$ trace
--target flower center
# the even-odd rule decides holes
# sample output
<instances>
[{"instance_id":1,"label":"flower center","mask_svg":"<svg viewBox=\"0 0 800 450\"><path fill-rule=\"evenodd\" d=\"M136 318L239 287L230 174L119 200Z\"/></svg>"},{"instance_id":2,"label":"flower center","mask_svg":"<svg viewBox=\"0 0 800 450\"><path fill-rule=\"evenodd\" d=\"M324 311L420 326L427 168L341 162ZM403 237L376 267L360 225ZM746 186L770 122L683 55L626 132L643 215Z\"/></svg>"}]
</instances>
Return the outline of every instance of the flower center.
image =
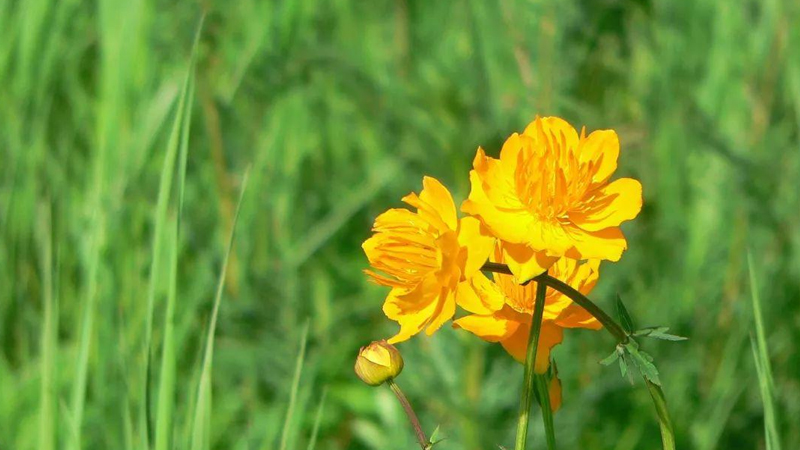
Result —
<instances>
[{"instance_id":1,"label":"flower center","mask_svg":"<svg viewBox=\"0 0 800 450\"><path fill-rule=\"evenodd\" d=\"M494 274L494 280L506 297L505 301L507 305L516 311L525 314L532 314L534 309L536 294L536 283L534 282L524 286L515 283L513 277L508 275ZM557 301L558 293L553 289L548 289L545 299L545 311L552 304Z\"/></svg>"},{"instance_id":2,"label":"flower center","mask_svg":"<svg viewBox=\"0 0 800 450\"><path fill-rule=\"evenodd\" d=\"M537 138L525 136L528 140L519 153L515 175L515 186L518 196L532 214L538 216L540 220L547 221L565 219L569 211L579 209L585 201L584 196L591 183L591 173L588 167L578 160L579 150L568 146L564 135L557 136L552 133L545 133L539 125Z\"/></svg>"},{"instance_id":3,"label":"flower center","mask_svg":"<svg viewBox=\"0 0 800 450\"><path fill-rule=\"evenodd\" d=\"M366 271L376 283L387 286L411 289L417 286L427 277L434 273L440 283L447 284L460 275L458 268L459 245L456 233L452 231L442 232L415 216L415 221L399 220L381 223L375 235L368 241L370 246L367 252L371 265L376 271Z\"/></svg>"}]
</instances>

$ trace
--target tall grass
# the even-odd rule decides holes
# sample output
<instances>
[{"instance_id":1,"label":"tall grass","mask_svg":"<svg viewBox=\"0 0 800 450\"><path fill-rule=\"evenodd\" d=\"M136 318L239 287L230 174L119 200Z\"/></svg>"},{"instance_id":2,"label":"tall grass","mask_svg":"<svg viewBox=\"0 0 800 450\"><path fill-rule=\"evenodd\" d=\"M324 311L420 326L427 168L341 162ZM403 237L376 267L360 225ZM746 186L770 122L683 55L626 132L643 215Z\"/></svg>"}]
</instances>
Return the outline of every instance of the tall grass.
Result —
<instances>
[{"instance_id":1,"label":"tall grass","mask_svg":"<svg viewBox=\"0 0 800 450\"><path fill-rule=\"evenodd\" d=\"M800 292L800 197L800 69L800 10L792 2L764 1L478 2L242 1L159 4L147 1L0 0L0 291L0 449L279 448L352 449L412 448L414 441L388 391L363 387L351 373L358 347L397 330L379 311L385 291L364 282L361 245L375 216L421 184L422 173L438 177L462 200L468 192L467 172L478 145L495 155L507 133L522 129L535 114L557 114L589 129L616 128L623 144L618 174L643 180L645 208L636 223L624 226L630 247L619 264L604 266L594 297L606 310L618 292L643 326L665 324L691 340L683 346L648 345L659 364L679 448L797 448L800 443L797 302ZM407 365L400 381L428 431L440 424L444 440L436 449L478 449L511 446L521 368L498 348L448 330L400 345ZM564 385L564 406L553 418L560 448L657 448L660 444L648 394L595 363L609 353L611 343L588 332L574 332L554 354ZM758 366L747 346L753 322L745 253L749 244L758 274L762 328L754 334ZM246 167L252 167L238 218L236 204ZM207 17L189 69L197 21ZM307 342L298 373L298 345ZM539 449L545 436L533 433Z\"/></svg>"},{"instance_id":2,"label":"tall grass","mask_svg":"<svg viewBox=\"0 0 800 450\"><path fill-rule=\"evenodd\" d=\"M751 336L751 345L758 378L758 382L764 408L764 424L766 448L770 450L781 450L781 439L778 431L779 427L774 398L775 394L774 381L771 365L761 304L752 256L748 253L748 267L752 302L755 326L755 336Z\"/></svg>"}]
</instances>

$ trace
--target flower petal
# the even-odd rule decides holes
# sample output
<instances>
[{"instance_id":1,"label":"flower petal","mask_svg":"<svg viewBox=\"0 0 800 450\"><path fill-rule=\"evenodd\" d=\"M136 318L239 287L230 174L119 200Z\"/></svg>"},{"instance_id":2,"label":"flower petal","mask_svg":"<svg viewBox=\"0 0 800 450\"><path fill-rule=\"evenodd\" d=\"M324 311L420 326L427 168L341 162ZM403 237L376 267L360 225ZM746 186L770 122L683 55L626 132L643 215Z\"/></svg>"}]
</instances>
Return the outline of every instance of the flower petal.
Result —
<instances>
[{"instance_id":1,"label":"flower petal","mask_svg":"<svg viewBox=\"0 0 800 450\"><path fill-rule=\"evenodd\" d=\"M583 263L567 258L563 258L554 266L553 275L565 282L583 294L587 296L598 282L600 260L589 260ZM582 307L568 299L561 293L557 294L568 301L554 320L559 326L567 328L583 328L597 330L601 329L602 325L598 320Z\"/></svg>"},{"instance_id":2,"label":"flower petal","mask_svg":"<svg viewBox=\"0 0 800 450\"><path fill-rule=\"evenodd\" d=\"M439 329L445 322L453 318L456 310L456 291L448 288L442 288L436 307L432 313L427 326L425 329L425 333L429 336Z\"/></svg>"},{"instance_id":3,"label":"flower petal","mask_svg":"<svg viewBox=\"0 0 800 450\"><path fill-rule=\"evenodd\" d=\"M565 256L575 259L599 259L613 261L618 261L621 257L622 253L627 249L627 242L619 227L614 227L592 232L584 230L575 226L571 226L567 231L573 241L574 247Z\"/></svg>"},{"instance_id":4,"label":"flower petal","mask_svg":"<svg viewBox=\"0 0 800 450\"><path fill-rule=\"evenodd\" d=\"M517 133L514 133L507 138L502 147L499 156L505 177L510 180L513 180L516 169L520 151L525 147L530 147L533 141L529 136L521 135Z\"/></svg>"},{"instance_id":5,"label":"flower petal","mask_svg":"<svg viewBox=\"0 0 800 450\"><path fill-rule=\"evenodd\" d=\"M490 201L498 208L504 210L508 209L513 210L524 209L524 205L519 199L514 182L514 172L506 168L510 167L514 167L510 164L505 164L503 161L487 156L482 148L479 148L473 161L473 169L479 176L481 183L482 190Z\"/></svg>"},{"instance_id":6,"label":"flower petal","mask_svg":"<svg viewBox=\"0 0 800 450\"><path fill-rule=\"evenodd\" d=\"M502 259L508 266L511 271L520 282L524 282L543 273L551 267L559 258L551 256L547 256L544 251L536 251L524 245L520 244L502 243Z\"/></svg>"},{"instance_id":7,"label":"flower petal","mask_svg":"<svg viewBox=\"0 0 800 450\"><path fill-rule=\"evenodd\" d=\"M503 308L505 301L505 297L499 287L480 272L476 272L471 278L466 281L459 283L456 296L457 304L469 312L477 314L490 314Z\"/></svg>"},{"instance_id":8,"label":"flower petal","mask_svg":"<svg viewBox=\"0 0 800 450\"><path fill-rule=\"evenodd\" d=\"M587 311L576 303L572 303L563 310L555 320L555 323L560 326L566 328L583 328L587 329L598 330L603 328L602 324L593 316Z\"/></svg>"},{"instance_id":9,"label":"flower petal","mask_svg":"<svg viewBox=\"0 0 800 450\"><path fill-rule=\"evenodd\" d=\"M452 230L456 230L458 223L456 208L451 193L436 178L425 176L423 179L423 189L420 193L419 198L424 202L432 207L438 213L440 217L448 226Z\"/></svg>"},{"instance_id":10,"label":"flower petal","mask_svg":"<svg viewBox=\"0 0 800 450\"><path fill-rule=\"evenodd\" d=\"M562 341L563 335L563 329L550 321L544 321L541 328L534 367L534 372L538 374L545 373L549 367L550 353L551 349ZM506 351L519 362L524 364L526 358L527 346L530 332L530 328L529 324L521 324L515 333L501 342Z\"/></svg>"},{"instance_id":11,"label":"flower petal","mask_svg":"<svg viewBox=\"0 0 800 450\"><path fill-rule=\"evenodd\" d=\"M465 213L477 216L488 229L499 239L511 242L520 243L527 242L529 234L528 226L535 219L526 210L518 209L499 209L489 199L484 190L484 185L478 172L474 170L470 172L471 191L468 199L463 202L461 209Z\"/></svg>"},{"instance_id":12,"label":"flower petal","mask_svg":"<svg viewBox=\"0 0 800 450\"><path fill-rule=\"evenodd\" d=\"M580 147L580 158L581 162L590 163L592 168L593 174L592 179L593 183L598 184L605 182L613 173L616 169L620 148L619 138L614 130L596 130L582 141Z\"/></svg>"},{"instance_id":13,"label":"flower petal","mask_svg":"<svg viewBox=\"0 0 800 450\"><path fill-rule=\"evenodd\" d=\"M430 322L430 318L437 306L436 296L423 296L425 290L418 288L410 293L405 293L401 290L397 289L392 289L387 297L383 307L384 314L390 319L399 323L400 327L400 331L394 336L387 341L391 344L401 342L406 340L418 333Z\"/></svg>"},{"instance_id":14,"label":"flower petal","mask_svg":"<svg viewBox=\"0 0 800 450\"><path fill-rule=\"evenodd\" d=\"M551 116L551 117L538 118L529 124L526 128L523 134L530 136L535 139L540 139L543 137L549 139L555 138L559 142L563 142L563 148L574 149L578 148L579 137L574 127L563 119Z\"/></svg>"},{"instance_id":15,"label":"flower petal","mask_svg":"<svg viewBox=\"0 0 800 450\"><path fill-rule=\"evenodd\" d=\"M596 231L611 227L619 226L622 222L635 218L639 213L642 207L642 186L639 181L631 178L622 178L611 183L602 188L588 206L581 210L569 213L569 218L574 224L587 231Z\"/></svg>"},{"instance_id":16,"label":"flower petal","mask_svg":"<svg viewBox=\"0 0 800 450\"><path fill-rule=\"evenodd\" d=\"M551 410L555 413L561 407L562 401L562 386L560 380L557 375L557 373L554 373L552 378L549 383L548 390L550 401Z\"/></svg>"},{"instance_id":17,"label":"flower petal","mask_svg":"<svg viewBox=\"0 0 800 450\"><path fill-rule=\"evenodd\" d=\"M507 338L517 331L519 323L508 319L498 315L479 315L475 314L460 318L454 321L454 327L464 329L489 342L498 342Z\"/></svg>"},{"instance_id":18,"label":"flower petal","mask_svg":"<svg viewBox=\"0 0 800 450\"><path fill-rule=\"evenodd\" d=\"M467 279L477 272L487 260L495 244L495 239L490 235L488 230L483 226L479 220L473 217L466 217L460 220L458 231L458 241L466 255L462 275L463 279Z\"/></svg>"},{"instance_id":19,"label":"flower petal","mask_svg":"<svg viewBox=\"0 0 800 450\"><path fill-rule=\"evenodd\" d=\"M448 231L453 230L443 219L439 211L432 205L422 200L416 193L412 192L402 198L401 200L417 209L416 215L438 231L438 233L445 233Z\"/></svg>"}]
</instances>

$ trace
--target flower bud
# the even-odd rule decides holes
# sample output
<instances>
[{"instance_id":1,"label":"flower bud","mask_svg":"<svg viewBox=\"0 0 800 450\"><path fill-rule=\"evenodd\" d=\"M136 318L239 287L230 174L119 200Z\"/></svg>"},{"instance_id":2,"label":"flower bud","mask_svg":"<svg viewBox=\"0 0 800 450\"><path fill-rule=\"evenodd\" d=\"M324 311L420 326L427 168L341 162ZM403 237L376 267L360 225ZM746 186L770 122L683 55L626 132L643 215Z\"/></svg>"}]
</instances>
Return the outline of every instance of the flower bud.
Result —
<instances>
[{"instance_id":1,"label":"flower bud","mask_svg":"<svg viewBox=\"0 0 800 450\"><path fill-rule=\"evenodd\" d=\"M395 347L384 340L373 342L367 346L361 348L358 355L355 366L355 371L359 378L369 385L376 386L381 384L399 375L402 370L404 365L402 357L400 353Z\"/></svg>"},{"instance_id":2,"label":"flower bud","mask_svg":"<svg viewBox=\"0 0 800 450\"><path fill-rule=\"evenodd\" d=\"M562 401L562 386L559 378L555 374L549 383L548 391L551 409L553 413L560 409Z\"/></svg>"}]
</instances>

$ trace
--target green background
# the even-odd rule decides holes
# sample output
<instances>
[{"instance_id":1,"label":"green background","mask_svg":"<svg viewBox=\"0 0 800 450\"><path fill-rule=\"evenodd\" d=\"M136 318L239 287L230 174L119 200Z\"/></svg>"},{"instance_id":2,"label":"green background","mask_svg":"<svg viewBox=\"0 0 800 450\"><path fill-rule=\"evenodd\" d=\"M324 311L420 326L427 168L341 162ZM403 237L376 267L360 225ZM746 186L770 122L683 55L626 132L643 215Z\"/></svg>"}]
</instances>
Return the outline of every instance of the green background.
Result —
<instances>
[{"instance_id":1,"label":"green background","mask_svg":"<svg viewBox=\"0 0 800 450\"><path fill-rule=\"evenodd\" d=\"M141 449L149 432L162 448L269 449L411 449L416 443L388 388L368 388L351 371L358 347L397 330L380 312L385 289L367 283L360 244L369 234L372 219L432 175L445 182L459 202L468 194L468 171L477 146L496 156L505 137L539 115L560 115L575 125L618 130L622 148L617 175L641 179L646 203L638 219L623 225L630 247L619 263L604 263L593 299L608 311L619 293L639 326L666 325L689 342L642 342L660 369L680 449L766 449L763 401L751 341L755 328L747 259L750 250L759 290L774 381L774 426L785 448L800 448L800 59L800 5L790 1L667 0L539 1L200 1L196 2L0 0L0 449ZM439 424L442 450L512 447L522 369L500 347L447 327L432 337L418 337L399 346L407 364L399 380L429 433ZM564 405L554 418L560 448L656 449L660 444L654 410L640 379L632 387L615 368L598 364L615 346L608 333L575 330L554 353L564 385ZM206 416L197 401L208 325L239 191L250 168L217 324ZM190 106L191 128L170 138L195 33L204 12ZM180 157L162 182L166 157L185 137L188 151L182 209ZM531 448L545 448L540 416L533 414ZM309 333L297 384L293 384L305 323ZM152 347L148 371L148 298L153 298ZM152 404L148 428L144 392Z\"/></svg>"}]
</instances>

